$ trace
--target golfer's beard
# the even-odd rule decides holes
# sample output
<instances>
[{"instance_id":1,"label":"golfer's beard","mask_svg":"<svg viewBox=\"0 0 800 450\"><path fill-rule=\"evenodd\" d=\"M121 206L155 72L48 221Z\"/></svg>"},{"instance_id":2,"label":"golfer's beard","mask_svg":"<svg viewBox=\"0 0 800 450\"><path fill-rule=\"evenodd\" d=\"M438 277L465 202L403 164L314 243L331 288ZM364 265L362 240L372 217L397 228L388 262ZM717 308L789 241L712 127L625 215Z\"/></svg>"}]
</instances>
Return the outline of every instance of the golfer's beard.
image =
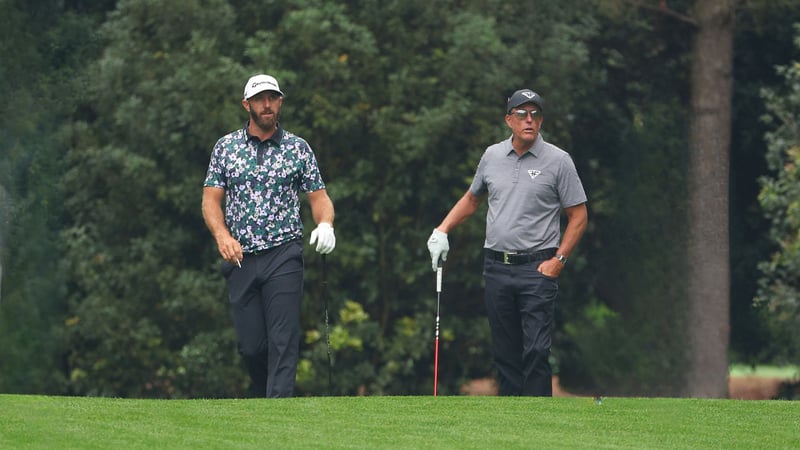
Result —
<instances>
[{"instance_id":1,"label":"golfer's beard","mask_svg":"<svg viewBox=\"0 0 800 450\"><path fill-rule=\"evenodd\" d=\"M269 132L274 130L276 125L277 121L278 114L277 113L272 116L272 118L263 118L260 114L256 112L251 108L250 112L250 116L252 120L259 128L265 132Z\"/></svg>"}]
</instances>

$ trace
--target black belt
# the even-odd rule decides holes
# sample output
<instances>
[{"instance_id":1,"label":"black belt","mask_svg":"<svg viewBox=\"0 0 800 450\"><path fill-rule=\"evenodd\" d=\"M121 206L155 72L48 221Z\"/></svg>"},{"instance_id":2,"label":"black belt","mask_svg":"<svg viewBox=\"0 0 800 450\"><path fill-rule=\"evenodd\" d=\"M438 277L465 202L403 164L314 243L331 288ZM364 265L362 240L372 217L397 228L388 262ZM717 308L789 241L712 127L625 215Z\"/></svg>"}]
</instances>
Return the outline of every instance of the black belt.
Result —
<instances>
[{"instance_id":1,"label":"black belt","mask_svg":"<svg viewBox=\"0 0 800 450\"><path fill-rule=\"evenodd\" d=\"M295 238L272 247L267 248L243 253L244 256L258 256L263 255L284 245L289 244L294 242L298 242L302 240L302 238Z\"/></svg>"},{"instance_id":2,"label":"black belt","mask_svg":"<svg viewBox=\"0 0 800 450\"><path fill-rule=\"evenodd\" d=\"M243 252L244 257L245 256L259 256L267 254L269 252L273 251L283 244L280 244L280 245L263 249L251 251L249 252Z\"/></svg>"},{"instance_id":3,"label":"black belt","mask_svg":"<svg viewBox=\"0 0 800 450\"><path fill-rule=\"evenodd\" d=\"M545 260L554 257L557 249L553 248L550 248L535 252L500 252L489 249L486 249L486 255L491 259L507 264L511 264L513 265Z\"/></svg>"}]
</instances>

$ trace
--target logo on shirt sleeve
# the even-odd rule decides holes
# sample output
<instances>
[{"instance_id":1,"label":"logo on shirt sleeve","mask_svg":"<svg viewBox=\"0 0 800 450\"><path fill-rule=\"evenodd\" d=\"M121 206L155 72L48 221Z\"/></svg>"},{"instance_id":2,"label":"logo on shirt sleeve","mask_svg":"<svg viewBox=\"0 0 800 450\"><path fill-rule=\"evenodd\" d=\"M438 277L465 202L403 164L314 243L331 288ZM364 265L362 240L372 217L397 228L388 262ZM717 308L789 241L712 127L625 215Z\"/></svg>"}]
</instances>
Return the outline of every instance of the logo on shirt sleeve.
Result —
<instances>
[{"instance_id":1,"label":"logo on shirt sleeve","mask_svg":"<svg viewBox=\"0 0 800 450\"><path fill-rule=\"evenodd\" d=\"M527 172L533 181L539 174L540 176L541 172L540 170L531 169L527 171Z\"/></svg>"}]
</instances>

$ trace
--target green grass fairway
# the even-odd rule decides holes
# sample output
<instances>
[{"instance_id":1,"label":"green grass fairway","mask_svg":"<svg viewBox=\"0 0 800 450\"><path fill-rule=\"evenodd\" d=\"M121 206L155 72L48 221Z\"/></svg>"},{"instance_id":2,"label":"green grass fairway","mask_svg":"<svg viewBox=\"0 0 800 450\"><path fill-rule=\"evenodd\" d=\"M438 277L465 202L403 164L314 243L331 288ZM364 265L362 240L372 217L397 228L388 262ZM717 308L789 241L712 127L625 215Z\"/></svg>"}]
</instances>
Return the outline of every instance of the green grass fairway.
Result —
<instances>
[{"instance_id":1,"label":"green grass fairway","mask_svg":"<svg viewBox=\"0 0 800 450\"><path fill-rule=\"evenodd\" d=\"M419 397L316 397L268 400L144 400L100 398L0 395L0 449L32 448L123 448L247 448L270 449L305 448L313 449L366 448L420 449L607 448L637 449L658 448L779 449L800 448L800 402L641 398L605 398L600 405L590 398Z\"/></svg>"},{"instance_id":2,"label":"green grass fairway","mask_svg":"<svg viewBox=\"0 0 800 450\"><path fill-rule=\"evenodd\" d=\"M796 366L773 366L761 365L753 367L739 364L731 365L729 372L731 376L753 376L760 377L779 378L787 380L798 379L800 378L800 367Z\"/></svg>"}]
</instances>

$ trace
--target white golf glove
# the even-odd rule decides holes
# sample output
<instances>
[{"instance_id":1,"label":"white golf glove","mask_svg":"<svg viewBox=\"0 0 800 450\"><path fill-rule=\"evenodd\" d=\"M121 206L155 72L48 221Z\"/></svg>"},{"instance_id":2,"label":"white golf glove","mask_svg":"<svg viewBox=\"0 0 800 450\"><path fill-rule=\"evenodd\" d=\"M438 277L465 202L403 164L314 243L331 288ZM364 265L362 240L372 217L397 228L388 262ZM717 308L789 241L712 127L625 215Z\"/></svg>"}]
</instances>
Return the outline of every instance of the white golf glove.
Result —
<instances>
[{"instance_id":1,"label":"white golf glove","mask_svg":"<svg viewBox=\"0 0 800 450\"><path fill-rule=\"evenodd\" d=\"M326 254L330 253L334 250L336 241L333 228L330 223L322 222L318 224L316 229L312 231L309 244L313 245L317 241L316 251L321 254Z\"/></svg>"},{"instance_id":2,"label":"white golf glove","mask_svg":"<svg viewBox=\"0 0 800 450\"><path fill-rule=\"evenodd\" d=\"M435 228L427 242L427 246L431 256L433 272L437 270L438 264L440 257L442 261L446 261L449 250L449 244L447 234L442 232Z\"/></svg>"}]
</instances>

